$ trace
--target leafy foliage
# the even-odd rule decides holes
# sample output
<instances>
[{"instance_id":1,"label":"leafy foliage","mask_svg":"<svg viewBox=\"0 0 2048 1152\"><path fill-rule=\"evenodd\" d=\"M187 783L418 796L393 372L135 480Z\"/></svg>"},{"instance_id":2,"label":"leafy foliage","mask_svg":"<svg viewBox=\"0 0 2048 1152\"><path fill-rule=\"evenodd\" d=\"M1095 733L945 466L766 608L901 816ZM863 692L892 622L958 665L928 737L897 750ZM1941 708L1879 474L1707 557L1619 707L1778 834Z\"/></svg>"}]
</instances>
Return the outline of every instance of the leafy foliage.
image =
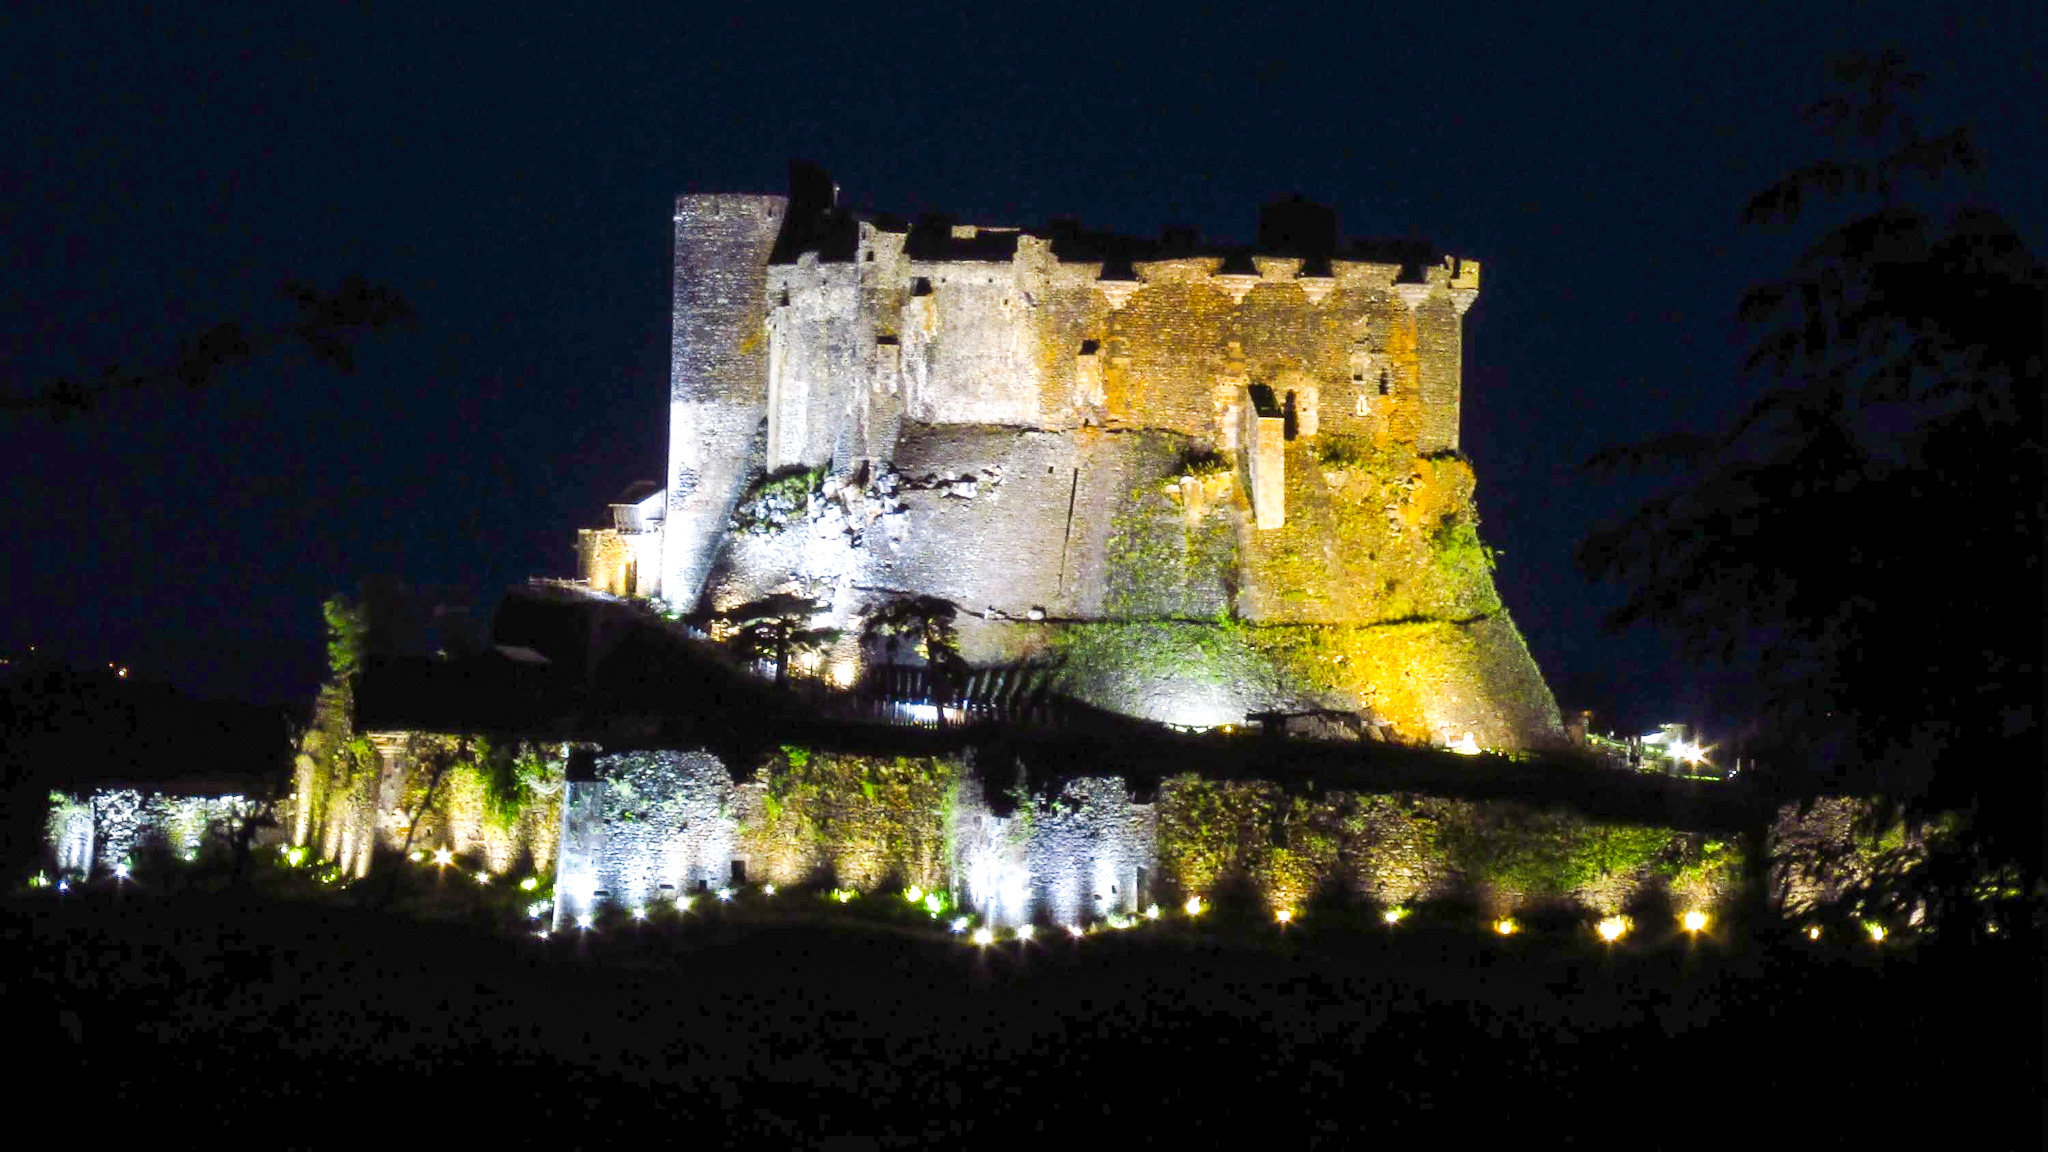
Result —
<instances>
[{"instance_id":1,"label":"leafy foliage","mask_svg":"<svg viewBox=\"0 0 2048 1152\"><path fill-rule=\"evenodd\" d=\"M1760 718L1768 757L1790 790L1882 790L1922 810L1972 809L1979 848L2039 869L2040 574L2044 269L2010 226L1956 183L1981 167L1967 131L1922 135L1901 99L1923 80L1893 54L1847 59L1837 71L1845 90L1813 107L1813 115L1839 138L1839 153L1795 171L1751 200L1744 218L1759 227L1805 222L1824 209L1836 216L1785 272L1746 293L1739 315L1757 330L1746 365L1774 382L1723 432L1668 436L1602 453L1588 466L1678 469L1683 481L1581 544L1581 569L1626 591L1611 626L1654 625L1673 632L1691 656L1727 671L1726 703Z\"/></svg>"}]
</instances>

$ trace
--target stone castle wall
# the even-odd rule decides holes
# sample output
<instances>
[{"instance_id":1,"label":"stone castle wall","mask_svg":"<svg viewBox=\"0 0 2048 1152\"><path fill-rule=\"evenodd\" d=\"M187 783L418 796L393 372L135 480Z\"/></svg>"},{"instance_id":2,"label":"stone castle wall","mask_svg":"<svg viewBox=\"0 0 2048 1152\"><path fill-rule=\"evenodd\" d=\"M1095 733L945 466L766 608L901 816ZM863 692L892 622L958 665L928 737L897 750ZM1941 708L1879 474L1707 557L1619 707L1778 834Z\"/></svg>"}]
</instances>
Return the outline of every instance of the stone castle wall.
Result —
<instances>
[{"instance_id":1,"label":"stone castle wall","mask_svg":"<svg viewBox=\"0 0 2048 1152\"><path fill-rule=\"evenodd\" d=\"M1556 706L1493 589L1488 555L1478 543L1473 473L1457 453L1463 316L1478 294L1479 266L1450 257L1404 281L1401 264L1270 256L1137 259L1123 266L1061 253L1059 237L968 225L921 232L839 217L839 240L811 235L816 209L771 196L692 196L678 200L670 477L659 595L727 612L773 596L806 596L823 606L813 625L840 633L825 673L849 685L876 659L860 640L865 621L893 599L931 596L958 606L962 655L970 664L1061 661L1078 645L1099 659L1065 677L1062 689L1090 703L1178 724L1235 723L1254 711L1340 710L1367 714L1380 734L1407 741L1529 748L1562 738ZM1069 626L1164 620L1202 653L1249 651L1233 683L1217 686L1213 659L1124 664ZM646 595L645 581L627 581L631 541L587 530L579 540L579 571L600 592ZM753 508L756 491L788 503L787 475L802 469L819 478L795 515ZM1317 641L1307 669L1292 632L1245 639L1241 628L1350 628Z\"/></svg>"}]
</instances>

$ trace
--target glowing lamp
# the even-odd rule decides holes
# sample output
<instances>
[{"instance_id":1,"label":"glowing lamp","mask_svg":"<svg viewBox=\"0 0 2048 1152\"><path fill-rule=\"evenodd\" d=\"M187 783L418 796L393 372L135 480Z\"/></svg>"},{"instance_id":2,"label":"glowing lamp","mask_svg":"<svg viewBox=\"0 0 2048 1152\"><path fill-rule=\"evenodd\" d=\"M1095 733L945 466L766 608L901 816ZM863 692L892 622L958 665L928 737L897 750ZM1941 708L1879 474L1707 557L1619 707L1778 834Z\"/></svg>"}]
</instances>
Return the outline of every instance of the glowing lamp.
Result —
<instances>
[{"instance_id":1,"label":"glowing lamp","mask_svg":"<svg viewBox=\"0 0 2048 1152\"><path fill-rule=\"evenodd\" d=\"M545 940L549 938L550 934L547 928L541 928L536 931L536 936L538 939Z\"/></svg>"},{"instance_id":2,"label":"glowing lamp","mask_svg":"<svg viewBox=\"0 0 2048 1152\"><path fill-rule=\"evenodd\" d=\"M1596 931L1602 940L1611 943L1619 939L1627 931L1627 923L1622 917L1612 916L1600 920L1596 926Z\"/></svg>"},{"instance_id":3,"label":"glowing lamp","mask_svg":"<svg viewBox=\"0 0 2048 1152\"><path fill-rule=\"evenodd\" d=\"M537 889L539 882L537 877L531 876L525 878L520 882L519 887L523 891L531 892Z\"/></svg>"},{"instance_id":4,"label":"glowing lamp","mask_svg":"<svg viewBox=\"0 0 2048 1152\"><path fill-rule=\"evenodd\" d=\"M1293 917L1293 913L1291 909L1282 908L1276 911L1275 915L1277 922L1284 926L1290 923Z\"/></svg>"},{"instance_id":5,"label":"glowing lamp","mask_svg":"<svg viewBox=\"0 0 2048 1152\"><path fill-rule=\"evenodd\" d=\"M409 855L409 859L416 863L425 860L425 853L419 850L414 850Z\"/></svg>"},{"instance_id":6,"label":"glowing lamp","mask_svg":"<svg viewBox=\"0 0 2048 1152\"><path fill-rule=\"evenodd\" d=\"M1204 903L1198 895L1189 898L1184 905L1184 911L1190 916L1200 916L1204 910Z\"/></svg>"},{"instance_id":7,"label":"glowing lamp","mask_svg":"<svg viewBox=\"0 0 2048 1152\"><path fill-rule=\"evenodd\" d=\"M1479 755L1482 750L1477 744L1473 733L1467 732L1461 739L1449 745L1449 750L1460 755Z\"/></svg>"},{"instance_id":8,"label":"glowing lamp","mask_svg":"<svg viewBox=\"0 0 2048 1152\"><path fill-rule=\"evenodd\" d=\"M648 917L648 910L644 907L637 907L632 910L632 918L636 921L645 921Z\"/></svg>"},{"instance_id":9,"label":"glowing lamp","mask_svg":"<svg viewBox=\"0 0 2048 1152\"><path fill-rule=\"evenodd\" d=\"M1873 921L1864 923L1870 939L1874 943L1882 943L1888 933L1883 925Z\"/></svg>"},{"instance_id":10,"label":"glowing lamp","mask_svg":"<svg viewBox=\"0 0 2048 1152\"><path fill-rule=\"evenodd\" d=\"M924 899L924 894L921 888L914 885L905 890L904 896L907 902L914 904L921 903Z\"/></svg>"},{"instance_id":11,"label":"glowing lamp","mask_svg":"<svg viewBox=\"0 0 2048 1152\"><path fill-rule=\"evenodd\" d=\"M593 917L588 914L584 914L577 917L577 924L579 928L587 931L591 929L593 925Z\"/></svg>"},{"instance_id":12,"label":"glowing lamp","mask_svg":"<svg viewBox=\"0 0 2048 1152\"><path fill-rule=\"evenodd\" d=\"M1494 931L1503 936L1510 936L1519 931L1520 926L1513 918L1503 917L1493 924Z\"/></svg>"},{"instance_id":13,"label":"glowing lamp","mask_svg":"<svg viewBox=\"0 0 2048 1152\"><path fill-rule=\"evenodd\" d=\"M941 893L934 892L924 895L923 904L929 914L935 917L944 910L945 904L944 898Z\"/></svg>"},{"instance_id":14,"label":"glowing lamp","mask_svg":"<svg viewBox=\"0 0 2048 1152\"><path fill-rule=\"evenodd\" d=\"M994 942L994 932L985 926L974 931L971 938L976 945L985 947Z\"/></svg>"},{"instance_id":15,"label":"glowing lamp","mask_svg":"<svg viewBox=\"0 0 2048 1152\"><path fill-rule=\"evenodd\" d=\"M763 886L763 893L766 895L771 896L776 893L776 886L772 884L767 884Z\"/></svg>"},{"instance_id":16,"label":"glowing lamp","mask_svg":"<svg viewBox=\"0 0 2048 1152\"><path fill-rule=\"evenodd\" d=\"M1162 914L1158 905L1155 903L1148 906L1144 911L1144 915L1147 919L1154 920L1159 920Z\"/></svg>"},{"instance_id":17,"label":"glowing lamp","mask_svg":"<svg viewBox=\"0 0 2048 1152\"><path fill-rule=\"evenodd\" d=\"M130 876L130 866L126 861L116 864L114 871L117 879L126 881Z\"/></svg>"},{"instance_id":18,"label":"glowing lamp","mask_svg":"<svg viewBox=\"0 0 2048 1152\"><path fill-rule=\"evenodd\" d=\"M954 919L949 925L949 930L953 933L958 934L966 931L969 924L969 917L962 916Z\"/></svg>"},{"instance_id":19,"label":"glowing lamp","mask_svg":"<svg viewBox=\"0 0 2048 1152\"><path fill-rule=\"evenodd\" d=\"M1817 941L1821 938L1822 932L1818 926L1809 926L1806 931L1806 937L1811 941Z\"/></svg>"},{"instance_id":20,"label":"glowing lamp","mask_svg":"<svg viewBox=\"0 0 2048 1152\"><path fill-rule=\"evenodd\" d=\"M1069 924L1065 927L1072 938L1079 939L1084 936L1085 931L1081 926L1073 924Z\"/></svg>"},{"instance_id":21,"label":"glowing lamp","mask_svg":"<svg viewBox=\"0 0 2048 1152\"><path fill-rule=\"evenodd\" d=\"M479 885L485 885L489 884L492 878L489 872L484 870L480 870L475 875L475 879Z\"/></svg>"},{"instance_id":22,"label":"glowing lamp","mask_svg":"<svg viewBox=\"0 0 2048 1152\"><path fill-rule=\"evenodd\" d=\"M1705 913L1698 910L1689 910L1681 916L1681 925L1688 933L1698 933L1707 927L1708 919Z\"/></svg>"},{"instance_id":23,"label":"glowing lamp","mask_svg":"<svg viewBox=\"0 0 2048 1152\"><path fill-rule=\"evenodd\" d=\"M722 887L716 891L717 898L722 902L729 902L733 898L734 890L729 887Z\"/></svg>"},{"instance_id":24,"label":"glowing lamp","mask_svg":"<svg viewBox=\"0 0 2048 1152\"><path fill-rule=\"evenodd\" d=\"M1397 906L1386 909L1382 914L1382 919L1384 923L1390 926L1396 925L1408 915L1408 910L1402 907Z\"/></svg>"},{"instance_id":25,"label":"glowing lamp","mask_svg":"<svg viewBox=\"0 0 2048 1152\"><path fill-rule=\"evenodd\" d=\"M679 912L688 912L694 901L694 897L687 895L681 895L676 898L675 905Z\"/></svg>"},{"instance_id":26,"label":"glowing lamp","mask_svg":"<svg viewBox=\"0 0 2048 1152\"><path fill-rule=\"evenodd\" d=\"M453 862L454 854L449 848L436 849L433 855L433 860L436 865L445 867Z\"/></svg>"},{"instance_id":27,"label":"glowing lamp","mask_svg":"<svg viewBox=\"0 0 2048 1152\"><path fill-rule=\"evenodd\" d=\"M1021 941L1028 941L1032 939L1035 933L1034 926L1028 923L1019 926L1016 931L1017 938Z\"/></svg>"}]
</instances>

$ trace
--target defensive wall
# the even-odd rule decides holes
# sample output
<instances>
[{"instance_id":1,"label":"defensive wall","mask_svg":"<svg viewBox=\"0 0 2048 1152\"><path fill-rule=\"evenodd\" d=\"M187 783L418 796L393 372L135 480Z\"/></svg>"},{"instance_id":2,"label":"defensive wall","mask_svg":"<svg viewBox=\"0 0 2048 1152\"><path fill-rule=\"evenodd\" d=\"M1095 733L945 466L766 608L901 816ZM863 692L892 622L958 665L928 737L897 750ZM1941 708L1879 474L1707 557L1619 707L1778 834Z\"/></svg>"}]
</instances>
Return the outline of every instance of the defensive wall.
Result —
<instances>
[{"instance_id":1,"label":"defensive wall","mask_svg":"<svg viewBox=\"0 0 2048 1152\"><path fill-rule=\"evenodd\" d=\"M1735 911L1753 845L1734 809L1709 804L1671 811L1672 820L1584 812L1568 804L1390 788L1317 786L1183 774L1147 781L1075 774L1038 786L1001 772L977 751L884 755L783 747L741 766L710 750L617 751L532 745L522 781L510 789L470 763L436 763L463 745L457 737L379 732L377 762L353 775L302 770L278 822L257 843L294 851L341 882L444 851L462 867L502 881L537 873L555 925L743 886L830 886L874 894L918 886L943 907L993 926L1118 924L1195 896L1271 914L1347 906L1396 911L1434 904L1468 911L1476 923L1504 916L1665 916L1674 910ZM79 879L220 848L251 807L240 797L171 796L121 788L51 798L49 837L60 875ZM1856 828L1866 805L1835 797L1779 811L1763 845L1771 906L1787 917L1808 917L1868 876L1888 849Z\"/></svg>"}]
</instances>

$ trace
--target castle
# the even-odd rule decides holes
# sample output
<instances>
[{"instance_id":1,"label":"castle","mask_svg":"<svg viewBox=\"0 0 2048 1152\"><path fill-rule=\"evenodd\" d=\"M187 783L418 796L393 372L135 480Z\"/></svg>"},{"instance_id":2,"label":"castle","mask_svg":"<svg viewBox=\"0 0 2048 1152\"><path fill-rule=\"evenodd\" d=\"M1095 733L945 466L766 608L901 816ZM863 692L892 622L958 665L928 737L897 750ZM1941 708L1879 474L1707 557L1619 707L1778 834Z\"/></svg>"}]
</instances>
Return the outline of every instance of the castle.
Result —
<instances>
[{"instance_id":1,"label":"castle","mask_svg":"<svg viewBox=\"0 0 2048 1152\"><path fill-rule=\"evenodd\" d=\"M834 898L903 887L995 926L1122 924L1242 886L1279 918L1325 895L1377 905L1393 924L1410 905L1617 912L1731 907L1752 853L1769 858L1777 906L1799 915L1846 890L1850 806L1785 812L1759 842L1745 796L1616 772L1609 787L1546 757L1461 759L1425 748L1526 750L1559 739L1559 711L1495 593L1458 438L1462 320L1478 293L1478 266L1411 247L1338 246L1334 215L1297 199L1265 210L1257 251L1201 250L1186 235L1139 241L1057 224L1040 232L864 217L841 210L823 174L799 167L789 196L689 195L678 200L668 477L626 490L609 527L580 533L578 584L509 598L489 653L337 667L277 808L282 857L337 884L369 874L374 858L460 863L482 882L524 871L550 931L758 886L834 885ZM888 729L814 707L863 694L770 691L669 623L611 598L665 602L718 638L752 616L780 615L784 631L808 638L797 672L816 689L923 683L1025 668L1089 723ZM262 801L115 787L51 798L50 846L61 877L123 876L152 857L195 860ZM1272 731L1384 743L1243 738L1247 718ZM915 706L943 712L951 688Z\"/></svg>"},{"instance_id":2,"label":"castle","mask_svg":"<svg viewBox=\"0 0 2048 1152\"><path fill-rule=\"evenodd\" d=\"M1479 293L1479 265L1412 245L1339 244L1334 212L1296 198L1262 212L1257 249L1203 248L1185 233L1138 241L1059 223L1040 230L866 216L841 209L824 173L797 164L788 195L689 194L676 200L669 455L664 482L634 485L613 506L612 526L579 534L578 575L593 590L735 615L768 597L796 597L816 608L811 624L837 640L811 656L819 677L848 687L881 664L920 656L882 651L873 621L909 598L954 606L960 659L970 666L1054 663L1065 694L1135 716L1190 728L1240 723L1249 715L1349 714L1372 736L1406 743L1517 748L1552 744L1561 733L1557 708L1492 587L1490 554L1477 538L1473 472L1459 450L1462 319Z\"/></svg>"}]
</instances>

